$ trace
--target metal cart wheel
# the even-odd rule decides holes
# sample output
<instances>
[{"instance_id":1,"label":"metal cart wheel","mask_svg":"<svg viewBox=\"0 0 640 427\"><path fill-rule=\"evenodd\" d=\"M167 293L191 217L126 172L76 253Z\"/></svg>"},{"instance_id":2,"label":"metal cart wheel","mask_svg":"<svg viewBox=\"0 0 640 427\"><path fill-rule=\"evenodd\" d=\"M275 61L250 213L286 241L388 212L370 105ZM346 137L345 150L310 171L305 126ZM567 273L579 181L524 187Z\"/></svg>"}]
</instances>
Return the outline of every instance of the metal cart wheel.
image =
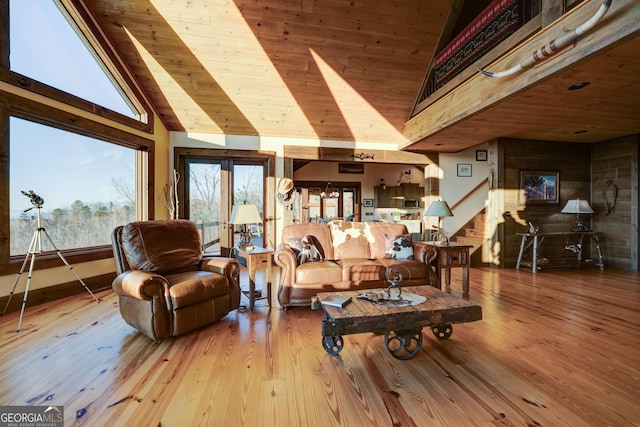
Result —
<instances>
[{"instance_id":1,"label":"metal cart wheel","mask_svg":"<svg viewBox=\"0 0 640 427\"><path fill-rule=\"evenodd\" d=\"M388 351L396 358L402 360L406 360L412 358L421 348L423 337L421 330L413 331L387 331L385 334L385 345Z\"/></svg>"},{"instance_id":2,"label":"metal cart wheel","mask_svg":"<svg viewBox=\"0 0 640 427\"><path fill-rule=\"evenodd\" d=\"M339 354L342 349L344 345L342 336L324 336L322 339L323 347L327 353L331 355L335 355Z\"/></svg>"},{"instance_id":3,"label":"metal cart wheel","mask_svg":"<svg viewBox=\"0 0 640 427\"><path fill-rule=\"evenodd\" d=\"M434 326L432 327L432 331L436 338L440 340L445 340L451 337L453 330L452 325L444 325L440 326Z\"/></svg>"}]
</instances>

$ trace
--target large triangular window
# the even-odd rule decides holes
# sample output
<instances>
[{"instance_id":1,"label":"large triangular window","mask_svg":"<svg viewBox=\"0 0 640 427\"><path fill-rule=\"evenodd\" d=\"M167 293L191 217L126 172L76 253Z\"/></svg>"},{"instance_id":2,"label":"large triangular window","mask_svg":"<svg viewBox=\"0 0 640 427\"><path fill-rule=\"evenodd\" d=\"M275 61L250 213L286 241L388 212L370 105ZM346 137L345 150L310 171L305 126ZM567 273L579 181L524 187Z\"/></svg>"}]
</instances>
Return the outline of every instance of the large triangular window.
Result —
<instances>
[{"instance_id":1,"label":"large triangular window","mask_svg":"<svg viewBox=\"0 0 640 427\"><path fill-rule=\"evenodd\" d=\"M127 87L122 87L122 79L113 75L113 66L108 66L92 44L88 42L82 32L63 5L57 0L40 0L36 1L10 0L10 54L9 58L11 70L24 76L108 109L137 121L145 121L147 116L140 103Z\"/></svg>"}]
</instances>

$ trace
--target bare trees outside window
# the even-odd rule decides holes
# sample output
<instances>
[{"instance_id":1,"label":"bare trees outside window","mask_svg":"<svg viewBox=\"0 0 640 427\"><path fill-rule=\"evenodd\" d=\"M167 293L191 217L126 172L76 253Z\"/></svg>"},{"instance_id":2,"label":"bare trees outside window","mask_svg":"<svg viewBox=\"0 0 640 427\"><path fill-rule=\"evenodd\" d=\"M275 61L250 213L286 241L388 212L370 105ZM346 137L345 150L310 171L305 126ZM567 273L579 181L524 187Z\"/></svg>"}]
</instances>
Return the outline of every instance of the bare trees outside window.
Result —
<instances>
[{"instance_id":1,"label":"bare trees outside window","mask_svg":"<svg viewBox=\"0 0 640 427\"><path fill-rule=\"evenodd\" d=\"M18 118L12 117L10 121L10 255L25 255L37 224L36 213L29 201L21 192L32 190L44 199L42 214L43 225L59 249L83 248L110 244L110 232L116 226L135 220L135 150ZM54 249L45 247L45 251Z\"/></svg>"}]
</instances>

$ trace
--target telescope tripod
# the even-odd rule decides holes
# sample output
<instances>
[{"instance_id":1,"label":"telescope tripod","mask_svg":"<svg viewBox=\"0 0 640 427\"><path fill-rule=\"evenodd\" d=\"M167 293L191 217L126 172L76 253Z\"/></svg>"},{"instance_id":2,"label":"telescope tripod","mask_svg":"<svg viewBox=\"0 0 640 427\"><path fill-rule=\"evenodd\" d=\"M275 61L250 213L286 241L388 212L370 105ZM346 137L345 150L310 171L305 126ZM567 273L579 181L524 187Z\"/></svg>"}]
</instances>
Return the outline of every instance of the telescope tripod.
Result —
<instances>
[{"instance_id":1,"label":"telescope tripod","mask_svg":"<svg viewBox=\"0 0 640 427\"><path fill-rule=\"evenodd\" d=\"M28 261L29 267L26 285L18 325L17 332L20 331L21 325L26 303L36 257L38 254L42 253L42 236L44 235L55 250L58 256L75 276L89 294L99 303L101 301L92 292L64 257L56 246L44 227L41 224L41 206L37 206L37 227L31 240L28 251L8 299L2 313L4 315L14 294L16 288L25 269Z\"/></svg>"}]
</instances>

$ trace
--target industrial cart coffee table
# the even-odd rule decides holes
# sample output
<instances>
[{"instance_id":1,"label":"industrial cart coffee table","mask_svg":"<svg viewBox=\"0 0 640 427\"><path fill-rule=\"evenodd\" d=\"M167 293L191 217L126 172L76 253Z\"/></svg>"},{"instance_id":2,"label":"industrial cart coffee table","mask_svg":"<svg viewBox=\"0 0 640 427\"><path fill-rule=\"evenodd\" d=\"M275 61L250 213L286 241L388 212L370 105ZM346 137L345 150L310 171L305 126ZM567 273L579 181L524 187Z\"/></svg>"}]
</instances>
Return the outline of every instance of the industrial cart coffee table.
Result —
<instances>
[{"instance_id":1,"label":"industrial cart coffee table","mask_svg":"<svg viewBox=\"0 0 640 427\"><path fill-rule=\"evenodd\" d=\"M385 347L395 357L402 360L411 359L422 347L422 327L429 327L437 338L443 340L449 338L453 332L452 324L482 320L482 307L467 300L457 297L431 286L402 287L402 296L408 301L413 295L414 304L390 303L360 299L368 292L384 292L384 289L361 291L327 292L317 294L319 301L341 297L352 298L351 302L341 308L321 304L325 314L322 323L322 341L324 350L331 355L337 355L343 348L343 335L371 332L385 335ZM415 303L423 298L427 299L423 302Z\"/></svg>"}]
</instances>

